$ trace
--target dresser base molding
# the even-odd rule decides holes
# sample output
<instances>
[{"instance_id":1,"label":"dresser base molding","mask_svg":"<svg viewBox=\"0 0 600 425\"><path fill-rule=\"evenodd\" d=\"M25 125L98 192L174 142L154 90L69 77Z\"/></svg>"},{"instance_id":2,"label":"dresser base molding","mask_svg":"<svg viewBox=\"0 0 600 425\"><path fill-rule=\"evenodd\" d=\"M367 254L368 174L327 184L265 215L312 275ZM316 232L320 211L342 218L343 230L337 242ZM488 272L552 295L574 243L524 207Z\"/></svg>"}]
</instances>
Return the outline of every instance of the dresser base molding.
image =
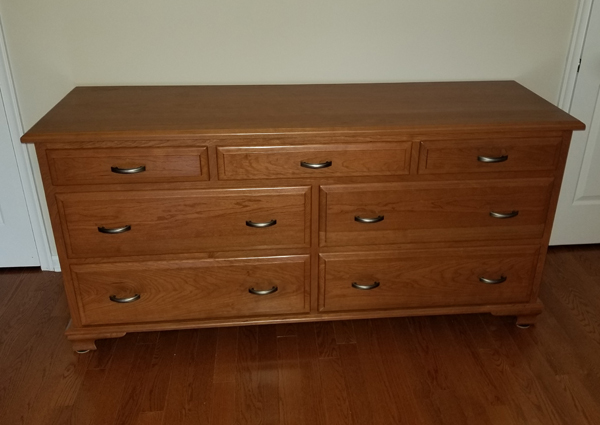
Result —
<instances>
[{"instance_id":1,"label":"dresser base molding","mask_svg":"<svg viewBox=\"0 0 600 425\"><path fill-rule=\"evenodd\" d=\"M529 325L535 323L538 315L544 310L540 300L534 303L522 304L475 306L460 306L373 311L334 313L314 315L302 315L270 317L262 317L215 320L145 323L114 325L104 327L98 326L76 328L71 322L65 333L68 340L72 343L74 351L81 351L96 350L95 341L101 339L119 338L130 332L144 332L182 330L223 327L310 322L347 320L371 319L464 314L474 314L489 313L495 316L516 316L516 325Z\"/></svg>"}]
</instances>

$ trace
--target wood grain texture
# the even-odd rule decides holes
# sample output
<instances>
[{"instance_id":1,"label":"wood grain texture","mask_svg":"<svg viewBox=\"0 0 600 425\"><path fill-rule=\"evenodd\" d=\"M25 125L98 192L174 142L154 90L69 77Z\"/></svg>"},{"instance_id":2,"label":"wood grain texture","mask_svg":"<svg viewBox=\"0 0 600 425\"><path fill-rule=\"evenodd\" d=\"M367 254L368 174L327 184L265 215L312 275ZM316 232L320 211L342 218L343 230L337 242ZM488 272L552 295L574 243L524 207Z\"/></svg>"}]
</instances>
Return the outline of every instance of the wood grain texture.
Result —
<instances>
[{"instance_id":1,"label":"wood grain texture","mask_svg":"<svg viewBox=\"0 0 600 425\"><path fill-rule=\"evenodd\" d=\"M69 257L106 257L212 251L226 249L310 246L310 187L289 188L191 191L143 191L127 193L98 192L57 195L61 217L65 225L63 231L66 240ZM99 232L98 227L119 228L128 225L132 229L124 233L108 234ZM245 222L265 223L276 219L276 224L270 227L258 228L249 227Z\"/></svg>"},{"instance_id":2,"label":"wood grain texture","mask_svg":"<svg viewBox=\"0 0 600 425\"><path fill-rule=\"evenodd\" d=\"M58 186L65 185L92 184L124 184L156 182L198 181L209 180L207 147L193 148L174 147L170 148L98 149L89 149L84 151L77 149L51 149L46 152L48 159L53 184ZM142 166L146 169L142 172L133 174L121 174L111 171L112 167L125 168L134 168Z\"/></svg>"},{"instance_id":3,"label":"wood grain texture","mask_svg":"<svg viewBox=\"0 0 600 425\"><path fill-rule=\"evenodd\" d=\"M564 130L583 129L583 124L515 82L501 81L493 82L406 83L402 84L358 84L262 86L80 87L74 89L64 100L28 131L22 139L26 142L133 139L148 139L148 131L155 137L187 137L199 135L326 131L399 130L419 132L436 131L492 131L510 128L517 130Z\"/></svg>"},{"instance_id":4,"label":"wood grain texture","mask_svg":"<svg viewBox=\"0 0 600 425\"><path fill-rule=\"evenodd\" d=\"M484 303L499 304L526 302L529 298L531 290L530 284L537 261L538 248L534 246L508 249L495 249L463 250L460 254L446 251L434 251L422 253L408 252L388 252L345 254L321 254L320 297L320 311L330 311L452 305L464 305ZM504 282L497 284L481 283L479 277L490 279L507 278ZM372 289L365 290L352 287L354 283L368 287L380 284Z\"/></svg>"},{"instance_id":5,"label":"wood grain texture","mask_svg":"<svg viewBox=\"0 0 600 425\"><path fill-rule=\"evenodd\" d=\"M523 180L422 183L393 183L373 185L347 185L321 186L321 199L320 246L348 246L358 239L364 245L374 244L507 239L538 238L542 236L548 208L548 201L553 187L550 179ZM518 210L518 216L507 219L498 219L490 216L490 212L509 213ZM374 223L363 223L355 221L357 216L361 218L383 217L382 221Z\"/></svg>"},{"instance_id":6,"label":"wood grain texture","mask_svg":"<svg viewBox=\"0 0 600 425\"><path fill-rule=\"evenodd\" d=\"M367 176L400 175L409 174L411 142L383 143L374 142L366 144L328 144L293 146L217 147L219 178L225 180L285 178L297 177L312 178L319 178L337 176ZM331 162L326 168L312 169L300 166L302 162L319 165Z\"/></svg>"},{"instance_id":7,"label":"wood grain texture","mask_svg":"<svg viewBox=\"0 0 600 425\"><path fill-rule=\"evenodd\" d=\"M468 172L478 173L505 172L525 170L545 170L551 174L556 165L560 150L561 138L532 138L527 139L515 138L476 140L429 141L421 142L420 151L419 174L463 173ZM506 161L494 163L486 163L478 160L479 156L494 158L507 157Z\"/></svg>"},{"instance_id":8,"label":"wood grain texture","mask_svg":"<svg viewBox=\"0 0 600 425\"><path fill-rule=\"evenodd\" d=\"M600 246L549 248L541 296L548 309L529 330L517 329L511 319L486 315L443 316L430 318L359 320L350 322L355 340L345 337L337 343L335 323L322 323L327 332L317 330L318 323L296 323L294 335L280 336L274 325L163 332L144 339L135 334L119 339L98 341L98 350L84 355L74 354L61 332L69 319L59 274L32 270L0 270L0 290L12 296L0 299L2 330L0 337L0 412L4 423L28 425L103 424L112 423L177 425L190 423L223 424L246 423L316 425L456 424L529 425L534 424L595 425L600 414L600 364L595 314L600 310L598 262ZM321 357L320 353L334 352L338 355Z\"/></svg>"},{"instance_id":9,"label":"wood grain texture","mask_svg":"<svg viewBox=\"0 0 600 425\"><path fill-rule=\"evenodd\" d=\"M209 318L250 316L259 314L294 313L308 312L309 265L307 256L290 256L279 258L268 258L171 262L129 263L72 266L72 272L81 306L82 322L87 325ZM138 300L128 303L119 303L109 300L111 295L121 298L140 296ZM262 291L274 288L278 288L275 293L264 295L256 295L249 292L251 288Z\"/></svg>"}]
</instances>

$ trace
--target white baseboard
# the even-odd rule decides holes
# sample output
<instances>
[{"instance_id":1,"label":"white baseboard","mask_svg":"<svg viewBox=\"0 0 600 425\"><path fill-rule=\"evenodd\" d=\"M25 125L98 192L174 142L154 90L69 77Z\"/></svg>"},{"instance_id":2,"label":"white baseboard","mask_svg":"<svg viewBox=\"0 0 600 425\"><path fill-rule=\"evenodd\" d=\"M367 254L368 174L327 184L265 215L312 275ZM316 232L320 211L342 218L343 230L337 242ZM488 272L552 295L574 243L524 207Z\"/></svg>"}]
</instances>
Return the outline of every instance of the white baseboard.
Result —
<instances>
[{"instance_id":1,"label":"white baseboard","mask_svg":"<svg viewBox=\"0 0 600 425\"><path fill-rule=\"evenodd\" d=\"M52 255L52 265L53 269L50 271L61 272L61 267L59 261L59 259L57 255Z\"/></svg>"}]
</instances>

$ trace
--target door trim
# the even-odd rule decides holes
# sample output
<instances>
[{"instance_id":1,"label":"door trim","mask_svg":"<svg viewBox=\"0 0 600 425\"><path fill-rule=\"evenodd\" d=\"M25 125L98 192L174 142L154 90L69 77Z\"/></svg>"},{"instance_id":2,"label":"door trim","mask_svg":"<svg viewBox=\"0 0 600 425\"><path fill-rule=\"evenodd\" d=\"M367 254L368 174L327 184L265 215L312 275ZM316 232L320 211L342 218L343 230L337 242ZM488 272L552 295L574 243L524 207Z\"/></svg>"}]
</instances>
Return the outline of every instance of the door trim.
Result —
<instances>
[{"instance_id":1,"label":"door trim","mask_svg":"<svg viewBox=\"0 0 600 425\"><path fill-rule=\"evenodd\" d=\"M577 10L572 36L559 97L558 106L567 112L570 111L578 73L579 61L582 54L591 13L594 0L579 0Z\"/></svg>"},{"instance_id":2,"label":"door trim","mask_svg":"<svg viewBox=\"0 0 600 425\"><path fill-rule=\"evenodd\" d=\"M36 186L32 165L32 160L35 156L34 148L20 143L20 136L24 133L19 112L17 99L9 62L2 23L0 19L0 89L3 95L2 99L6 112L8 127L16 159L33 233L40 264L42 270L61 271L57 258L53 258L41 205L45 205L45 199L40 199L40 192Z\"/></svg>"}]
</instances>

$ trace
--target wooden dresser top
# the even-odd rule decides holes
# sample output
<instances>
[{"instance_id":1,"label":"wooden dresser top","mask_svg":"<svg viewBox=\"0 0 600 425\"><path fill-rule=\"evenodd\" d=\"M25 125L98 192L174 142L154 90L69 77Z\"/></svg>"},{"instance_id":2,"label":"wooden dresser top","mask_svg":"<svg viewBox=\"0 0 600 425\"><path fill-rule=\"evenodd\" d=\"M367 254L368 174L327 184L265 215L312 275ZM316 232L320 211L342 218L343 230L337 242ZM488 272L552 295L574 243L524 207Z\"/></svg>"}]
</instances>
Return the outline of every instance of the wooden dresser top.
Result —
<instances>
[{"instance_id":1,"label":"wooden dresser top","mask_svg":"<svg viewBox=\"0 0 600 425\"><path fill-rule=\"evenodd\" d=\"M339 132L374 132L395 131L421 133L457 131L548 130L577 130L585 128L584 124L514 81L489 82L398 83L364 84L229 86L156 86L76 87L21 138L23 142L36 142L98 140L128 140L148 138L175 138L216 135Z\"/></svg>"}]
</instances>

